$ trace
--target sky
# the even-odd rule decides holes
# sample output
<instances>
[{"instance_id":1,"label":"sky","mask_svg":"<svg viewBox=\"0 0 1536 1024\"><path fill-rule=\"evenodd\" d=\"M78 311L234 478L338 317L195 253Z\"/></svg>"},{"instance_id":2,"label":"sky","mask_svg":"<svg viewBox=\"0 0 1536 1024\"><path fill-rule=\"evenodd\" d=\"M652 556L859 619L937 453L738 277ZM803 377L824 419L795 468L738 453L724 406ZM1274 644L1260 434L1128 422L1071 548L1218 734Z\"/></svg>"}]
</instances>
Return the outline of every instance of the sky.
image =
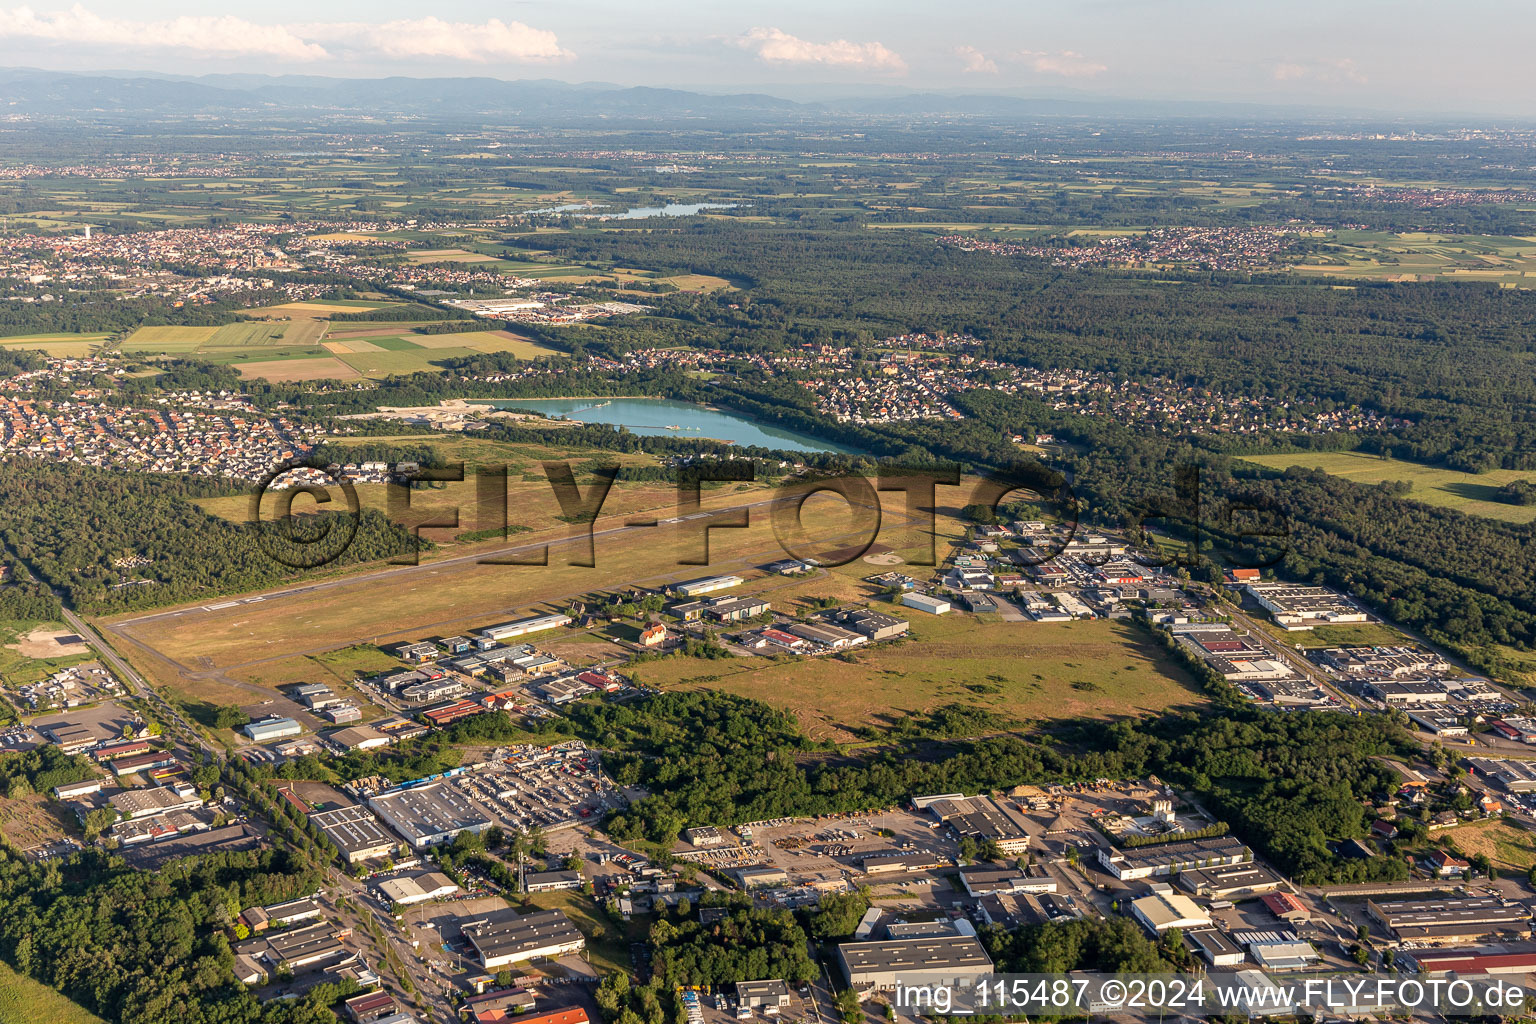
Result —
<instances>
[{"instance_id":1,"label":"sky","mask_svg":"<svg viewBox=\"0 0 1536 1024\"><path fill-rule=\"evenodd\" d=\"M1536 65L1528 57L1528 41L1536 37L1536 5L1524 0L1469 0L1453 8L1424 0L804 0L470 0L335 2L323 0L107 0L19 5L0 0L0 64L73 71L132 70L187 74L230 72L370 77L384 75L531 78L684 88L715 92L760 91L797 98L889 91L961 90L1029 96L1249 102L1397 112L1536 116Z\"/></svg>"}]
</instances>

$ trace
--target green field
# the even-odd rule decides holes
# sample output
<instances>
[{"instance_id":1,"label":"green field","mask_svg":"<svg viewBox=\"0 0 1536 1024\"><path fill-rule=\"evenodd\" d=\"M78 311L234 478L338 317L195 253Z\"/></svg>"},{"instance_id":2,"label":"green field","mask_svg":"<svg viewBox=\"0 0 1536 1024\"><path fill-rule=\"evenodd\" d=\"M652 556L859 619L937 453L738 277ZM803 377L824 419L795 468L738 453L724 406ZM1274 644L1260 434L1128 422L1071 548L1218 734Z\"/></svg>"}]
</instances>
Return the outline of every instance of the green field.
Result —
<instances>
[{"instance_id":1,"label":"green field","mask_svg":"<svg viewBox=\"0 0 1536 1024\"><path fill-rule=\"evenodd\" d=\"M1114 719L1204 703L1193 682L1146 634L1127 624L1100 620L1068 623L1005 622L956 612L937 617L911 612L912 640L862 649L846 660L829 657L739 658L716 661L675 657L635 667L634 676L649 686L714 689L758 699L793 712L812 736L846 741L854 728L870 725L882 728L952 703L977 707L1018 722L1079 717Z\"/></svg>"},{"instance_id":2,"label":"green field","mask_svg":"<svg viewBox=\"0 0 1536 1024\"><path fill-rule=\"evenodd\" d=\"M1536 521L1536 506L1511 505L1496 500L1495 495L1499 487L1516 479L1536 480L1536 471L1498 470L1477 474L1352 452L1242 456L1245 461L1280 470L1295 466L1320 469L1329 474L1364 484L1404 481L1413 485L1407 499L1459 510L1464 513L1518 523Z\"/></svg>"},{"instance_id":3,"label":"green field","mask_svg":"<svg viewBox=\"0 0 1536 1024\"><path fill-rule=\"evenodd\" d=\"M0 961L0 1024L106 1024L102 1020L57 992L26 976L19 974Z\"/></svg>"}]
</instances>

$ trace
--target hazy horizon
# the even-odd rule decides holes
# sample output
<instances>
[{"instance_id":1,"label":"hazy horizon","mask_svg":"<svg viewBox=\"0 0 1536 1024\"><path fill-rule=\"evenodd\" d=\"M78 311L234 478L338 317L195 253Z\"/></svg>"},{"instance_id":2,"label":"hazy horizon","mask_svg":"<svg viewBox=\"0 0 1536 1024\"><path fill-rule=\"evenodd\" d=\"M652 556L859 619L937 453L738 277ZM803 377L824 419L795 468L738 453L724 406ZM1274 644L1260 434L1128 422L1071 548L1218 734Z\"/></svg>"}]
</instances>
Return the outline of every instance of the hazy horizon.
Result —
<instances>
[{"instance_id":1,"label":"hazy horizon","mask_svg":"<svg viewBox=\"0 0 1536 1024\"><path fill-rule=\"evenodd\" d=\"M353 4L293 2L198 4L177 0L83 0L80 4L0 5L0 64L71 72L278 75L535 78L721 92L760 92L792 98L893 92L958 91L1064 99L1238 103L1398 113L1531 116L1536 78L1520 45L1536 30L1536 11L1509 0L1487 0L1462 9L1452 22L1422 0L1226 5L1209 0L1091 0L1075 5L1016 5L990 0L954 5L938 17L918 4L755 2L719 8L689 0L641 9L607 0L559 4L538 0L496 5L479 0L445 0L428 13L398 0L382 0L360 19Z\"/></svg>"}]
</instances>

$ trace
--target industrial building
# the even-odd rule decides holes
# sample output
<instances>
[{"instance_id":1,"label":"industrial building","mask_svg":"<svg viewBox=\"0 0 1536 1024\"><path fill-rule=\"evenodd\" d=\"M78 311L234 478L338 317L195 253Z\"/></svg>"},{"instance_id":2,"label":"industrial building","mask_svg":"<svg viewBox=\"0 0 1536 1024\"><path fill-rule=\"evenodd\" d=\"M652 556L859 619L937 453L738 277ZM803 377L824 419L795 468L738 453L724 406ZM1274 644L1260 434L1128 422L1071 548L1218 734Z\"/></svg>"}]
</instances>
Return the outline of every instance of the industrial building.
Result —
<instances>
[{"instance_id":1,"label":"industrial building","mask_svg":"<svg viewBox=\"0 0 1536 1024\"><path fill-rule=\"evenodd\" d=\"M743 578L735 575L722 575L708 577L677 583L672 586L672 590L683 597L697 597L702 595L736 587L745 582Z\"/></svg>"},{"instance_id":2,"label":"industrial building","mask_svg":"<svg viewBox=\"0 0 1536 1024\"><path fill-rule=\"evenodd\" d=\"M1200 928L1210 928L1213 923L1209 915L1188 897L1174 893L1154 893L1131 902L1131 914L1146 928L1156 936L1172 928L1178 928L1184 931Z\"/></svg>"},{"instance_id":3,"label":"industrial building","mask_svg":"<svg viewBox=\"0 0 1536 1024\"><path fill-rule=\"evenodd\" d=\"M394 852L399 844L398 838L386 831L372 812L362 806L349 806L309 814L309 820L317 826L338 849L349 864L386 856Z\"/></svg>"},{"instance_id":4,"label":"industrial building","mask_svg":"<svg viewBox=\"0 0 1536 1024\"><path fill-rule=\"evenodd\" d=\"M724 624L729 624L745 621L767 613L771 607L768 601L757 598L745 597L741 598L728 598L705 602L704 614L715 621Z\"/></svg>"},{"instance_id":5,"label":"industrial building","mask_svg":"<svg viewBox=\"0 0 1536 1024\"><path fill-rule=\"evenodd\" d=\"M193 788L189 786L179 789L162 787L122 790L111 795L107 800L126 820L185 810L202 806L203 801Z\"/></svg>"},{"instance_id":6,"label":"industrial building","mask_svg":"<svg viewBox=\"0 0 1536 1024\"><path fill-rule=\"evenodd\" d=\"M396 904L408 906L457 894L461 889L448 877L440 872L425 871L412 874L395 876L378 883L377 888L382 896Z\"/></svg>"},{"instance_id":7,"label":"industrial building","mask_svg":"<svg viewBox=\"0 0 1536 1024\"><path fill-rule=\"evenodd\" d=\"M1192 930L1183 936L1195 952L1201 956L1213 967L1226 967L1239 965L1245 961L1244 951L1215 928Z\"/></svg>"},{"instance_id":8,"label":"industrial building","mask_svg":"<svg viewBox=\"0 0 1536 1024\"><path fill-rule=\"evenodd\" d=\"M582 874L578 871L556 870L558 871L530 872L524 876L524 892L531 893L575 889L579 889L584 881Z\"/></svg>"},{"instance_id":9,"label":"industrial building","mask_svg":"<svg viewBox=\"0 0 1536 1024\"><path fill-rule=\"evenodd\" d=\"M480 630L479 635L489 640L498 641L561 627L570 624L571 620L569 616L562 614L550 614L512 621Z\"/></svg>"},{"instance_id":10,"label":"industrial building","mask_svg":"<svg viewBox=\"0 0 1536 1024\"><path fill-rule=\"evenodd\" d=\"M1250 583L1244 588L1249 596L1269 613L1277 625L1289 631L1310 630L1319 625L1367 622L1369 617L1345 598L1327 588L1286 583L1261 583Z\"/></svg>"},{"instance_id":11,"label":"industrial building","mask_svg":"<svg viewBox=\"0 0 1536 1024\"><path fill-rule=\"evenodd\" d=\"M971 797L948 795L925 803L924 808L955 832L957 840L969 838L979 843L992 841L1004 855L1021 853L1027 849L1029 838L1020 823L1011 817L988 796L981 795Z\"/></svg>"},{"instance_id":12,"label":"industrial building","mask_svg":"<svg viewBox=\"0 0 1536 1024\"><path fill-rule=\"evenodd\" d=\"M773 1011L789 1007L791 1002L789 986L782 980L738 981L735 986L735 992L738 1005L744 1010L763 1009Z\"/></svg>"},{"instance_id":13,"label":"industrial building","mask_svg":"<svg viewBox=\"0 0 1536 1024\"><path fill-rule=\"evenodd\" d=\"M914 872L935 869L949 866L949 860L933 853L890 851L880 851L861 856L860 862L863 872L870 875Z\"/></svg>"},{"instance_id":14,"label":"industrial building","mask_svg":"<svg viewBox=\"0 0 1536 1024\"><path fill-rule=\"evenodd\" d=\"M273 716L268 718L251 722L243 727L244 733L254 742L262 742L301 734L303 730L301 725L293 719L279 716Z\"/></svg>"},{"instance_id":15,"label":"industrial building","mask_svg":"<svg viewBox=\"0 0 1536 1024\"><path fill-rule=\"evenodd\" d=\"M1536 974L1536 951L1510 953L1504 952L1485 952L1464 950L1425 950L1399 951L1398 961L1416 973L1431 975L1455 974L1463 977L1473 975Z\"/></svg>"},{"instance_id":16,"label":"industrial building","mask_svg":"<svg viewBox=\"0 0 1536 1024\"><path fill-rule=\"evenodd\" d=\"M851 609L836 613L833 617L837 624L862 635L873 641L880 641L905 634L910 628L909 623L905 620L867 609Z\"/></svg>"},{"instance_id":17,"label":"industrial building","mask_svg":"<svg viewBox=\"0 0 1536 1024\"><path fill-rule=\"evenodd\" d=\"M1201 868L1248 863L1253 860L1252 850L1233 837L1222 837L1168 843L1124 850L1099 847L1096 855L1101 867L1118 879L1124 881L1164 875Z\"/></svg>"},{"instance_id":18,"label":"industrial building","mask_svg":"<svg viewBox=\"0 0 1536 1024\"><path fill-rule=\"evenodd\" d=\"M930 614L937 615L945 614L953 610L950 601L914 592L907 592L902 594L900 598L902 605Z\"/></svg>"},{"instance_id":19,"label":"industrial building","mask_svg":"<svg viewBox=\"0 0 1536 1024\"><path fill-rule=\"evenodd\" d=\"M961 867L959 873L962 884L968 894L974 897L979 897L1004 893L1053 893L1057 891L1058 881L1045 870L1038 868L1022 869L1015 867L997 867L990 865Z\"/></svg>"},{"instance_id":20,"label":"industrial building","mask_svg":"<svg viewBox=\"0 0 1536 1024\"><path fill-rule=\"evenodd\" d=\"M367 750L380 748L389 745L392 741L390 737L368 726L352 726L331 732L325 739L348 750Z\"/></svg>"},{"instance_id":21,"label":"industrial building","mask_svg":"<svg viewBox=\"0 0 1536 1024\"><path fill-rule=\"evenodd\" d=\"M1474 898L1452 898L1385 902L1367 901L1368 914L1399 941L1430 942L1472 941L1494 935L1530 935L1532 912L1522 904L1508 903L1498 898Z\"/></svg>"},{"instance_id":22,"label":"industrial building","mask_svg":"<svg viewBox=\"0 0 1536 1024\"><path fill-rule=\"evenodd\" d=\"M1284 885L1284 879L1268 868L1249 862L1190 869L1180 872L1177 879L1179 886L1196 896L1220 899L1239 899L1274 891Z\"/></svg>"},{"instance_id":23,"label":"industrial building","mask_svg":"<svg viewBox=\"0 0 1536 1024\"><path fill-rule=\"evenodd\" d=\"M491 827L492 823L464 794L440 783L431 784L379 794L369 799L369 806L414 849L423 850L449 841L460 832L480 833Z\"/></svg>"},{"instance_id":24,"label":"industrial building","mask_svg":"<svg viewBox=\"0 0 1536 1024\"><path fill-rule=\"evenodd\" d=\"M893 989L902 979L920 980L927 984L950 983L969 988L977 979L992 974L993 964L977 938L952 936L844 943L837 947L838 960L851 987L861 991Z\"/></svg>"},{"instance_id":25,"label":"industrial building","mask_svg":"<svg viewBox=\"0 0 1536 1024\"><path fill-rule=\"evenodd\" d=\"M1467 766L1475 774L1483 776L1498 784L1502 788L1513 793L1524 793L1536 791L1536 764L1524 761L1498 758L1487 758L1475 757L1467 759Z\"/></svg>"},{"instance_id":26,"label":"industrial building","mask_svg":"<svg viewBox=\"0 0 1536 1024\"><path fill-rule=\"evenodd\" d=\"M557 910L542 911L524 915L512 910L501 910L461 924L461 933L477 952L482 968L494 970L515 962L560 956L581 950L585 945L585 939L564 914Z\"/></svg>"}]
</instances>

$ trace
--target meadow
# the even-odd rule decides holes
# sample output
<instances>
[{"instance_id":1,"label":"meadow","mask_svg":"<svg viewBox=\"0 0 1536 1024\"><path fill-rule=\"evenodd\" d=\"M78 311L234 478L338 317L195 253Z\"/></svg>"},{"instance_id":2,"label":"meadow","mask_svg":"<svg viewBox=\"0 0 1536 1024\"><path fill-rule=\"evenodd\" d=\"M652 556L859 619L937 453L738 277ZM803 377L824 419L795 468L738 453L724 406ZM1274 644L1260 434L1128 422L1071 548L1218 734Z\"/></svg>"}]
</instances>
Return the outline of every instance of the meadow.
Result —
<instances>
[{"instance_id":1,"label":"meadow","mask_svg":"<svg viewBox=\"0 0 1536 1024\"><path fill-rule=\"evenodd\" d=\"M811 736L848 742L860 726L886 728L952 703L975 707L1016 722L1084 717L1112 719L1204 704L1195 684L1147 635L1129 624L1099 620L1068 623L1005 622L956 612L937 617L911 611L912 639L861 649L846 657L699 659L674 657L636 667L635 675L646 684L667 689L709 688L761 700L794 713ZM903 611L876 603L872 606L898 615Z\"/></svg>"},{"instance_id":2,"label":"meadow","mask_svg":"<svg viewBox=\"0 0 1536 1024\"><path fill-rule=\"evenodd\" d=\"M54 990L14 970L7 964L0 962L0 1024L106 1024L102 1020Z\"/></svg>"},{"instance_id":3,"label":"meadow","mask_svg":"<svg viewBox=\"0 0 1536 1024\"><path fill-rule=\"evenodd\" d=\"M1536 480L1536 473L1514 470L1497 470L1476 474L1355 452L1333 452L1242 456L1244 460L1279 471L1294 466L1319 469L1329 474L1364 484L1402 481L1413 485L1406 499L1454 509L1463 513L1518 523L1536 521L1536 506L1519 506L1496 501L1495 493L1503 485L1517 479Z\"/></svg>"}]
</instances>

